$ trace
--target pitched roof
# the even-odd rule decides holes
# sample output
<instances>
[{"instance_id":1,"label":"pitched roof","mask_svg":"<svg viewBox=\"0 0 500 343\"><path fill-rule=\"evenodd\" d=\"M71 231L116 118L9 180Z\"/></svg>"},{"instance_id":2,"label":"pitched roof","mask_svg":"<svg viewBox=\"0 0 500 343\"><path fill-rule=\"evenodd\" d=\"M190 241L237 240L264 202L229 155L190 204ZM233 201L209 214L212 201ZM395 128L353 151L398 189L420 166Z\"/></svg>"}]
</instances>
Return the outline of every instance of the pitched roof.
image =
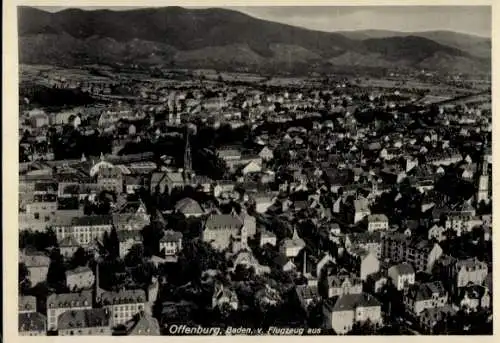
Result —
<instances>
[{"instance_id":1,"label":"pitched roof","mask_svg":"<svg viewBox=\"0 0 500 343\"><path fill-rule=\"evenodd\" d=\"M145 291L140 289L134 290L123 290L116 292L104 292L101 296L100 302L104 305L127 304L140 303L144 303L146 300L146 296Z\"/></svg>"},{"instance_id":2,"label":"pitched roof","mask_svg":"<svg viewBox=\"0 0 500 343\"><path fill-rule=\"evenodd\" d=\"M58 329L61 330L72 329L85 328L106 327L110 325L110 320L109 311L105 309L101 308L92 308L94 309L70 310L66 311L59 315L58 320Z\"/></svg>"},{"instance_id":3,"label":"pitched roof","mask_svg":"<svg viewBox=\"0 0 500 343\"><path fill-rule=\"evenodd\" d=\"M93 271L87 266L81 266L71 270L67 270L65 274L66 274L66 278L67 277L71 275L83 273L93 273Z\"/></svg>"},{"instance_id":4,"label":"pitched roof","mask_svg":"<svg viewBox=\"0 0 500 343\"><path fill-rule=\"evenodd\" d=\"M167 230L164 232L164 236L160 239L160 242L177 242L183 238L183 234L180 232L171 230Z\"/></svg>"},{"instance_id":5,"label":"pitched roof","mask_svg":"<svg viewBox=\"0 0 500 343\"><path fill-rule=\"evenodd\" d=\"M336 311L353 311L357 308L362 307L374 307L381 306L380 302L376 298L371 295L367 293L362 293L360 294L348 294L331 298L326 301L325 304L328 309L333 312Z\"/></svg>"},{"instance_id":6,"label":"pitched roof","mask_svg":"<svg viewBox=\"0 0 500 343\"><path fill-rule=\"evenodd\" d=\"M225 228L233 229L237 229L242 228L243 224L240 218L231 214L211 214L207 219L205 225L205 229L210 230L227 229Z\"/></svg>"},{"instance_id":7,"label":"pitched roof","mask_svg":"<svg viewBox=\"0 0 500 343\"><path fill-rule=\"evenodd\" d=\"M184 198L180 200L175 204L175 210L184 214L202 214L204 213L202 208L201 207L198 202L193 199L189 198Z\"/></svg>"},{"instance_id":8,"label":"pitched roof","mask_svg":"<svg viewBox=\"0 0 500 343\"><path fill-rule=\"evenodd\" d=\"M129 321L125 323L126 331L128 335L147 335L156 336L160 335L160 328L157 319L142 311L137 314Z\"/></svg>"},{"instance_id":9,"label":"pitched roof","mask_svg":"<svg viewBox=\"0 0 500 343\"><path fill-rule=\"evenodd\" d=\"M83 291L79 293L72 293L54 294L50 295L47 299L47 306L50 308L64 308L92 306L92 295L91 291Z\"/></svg>"},{"instance_id":10,"label":"pitched roof","mask_svg":"<svg viewBox=\"0 0 500 343\"><path fill-rule=\"evenodd\" d=\"M76 240L76 239L73 235L69 235L65 237L59 242L59 247L75 247L79 246L79 244Z\"/></svg>"},{"instance_id":11,"label":"pitched roof","mask_svg":"<svg viewBox=\"0 0 500 343\"><path fill-rule=\"evenodd\" d=\"M395 269L398 274L401 275L415 274L414 268L410 264L406 263L401 263L391 267L390 269Z\"/></svg>"},{"instance_id":12,"label":"pitched roof","mask_svg":"<svg viewBox=\"0 0 500 343\"><path fill-rule=\"evenodd\" d=\"M36 297L32 296L19 296L18 305L18 310L19 312L23 311L27 311L36 312Z\"/></svg>"},{"instance_id":13,"label":"pitched roof","mask_svg":"<svg viewBox=\"0 0 500 343\"><path fill-rule=\"evenodd\" d=\"M438 281L434 282L424 283L413 285L410 289L408 296L416 301L426 300L431 299L433 294L438 294L439 298L440 297L446 296L447 293L443 286L441 282Z\"/></svg>"},{"instance_id":14,"label":"pitched roof","mask_svg":"<svg viewBox=\"0 0 500 343\"><path fill-rule=\"evenodd\" d=\"M33 267L48 267L50 264L50 258L42 253L30 254L21 253L19 262L24 263L28 268Z\"/></svg>"},{"instance_id":15,"label":"pitched roof","mask_svg":"<svg viewBox=\"0 0 500 343\"><path fill-rule=\"evenodd\" d=\"M43 315L39 313L35 312L28 313L18 313L18 332L41 331L46 331L47 322L47 318Z\"/></svg>"},{"instance_id":16,"label":"pitched roof","mask_svg":"<svg viewBox=\"0 0 500 343\"><path fill-rule=\"evenodd\" d=\"M95 226L108 225L112 225L113 221L113 219L111 215L86 215L88 216L74 217L72 220L72 226Z\"/></svg>"}]
</instances>

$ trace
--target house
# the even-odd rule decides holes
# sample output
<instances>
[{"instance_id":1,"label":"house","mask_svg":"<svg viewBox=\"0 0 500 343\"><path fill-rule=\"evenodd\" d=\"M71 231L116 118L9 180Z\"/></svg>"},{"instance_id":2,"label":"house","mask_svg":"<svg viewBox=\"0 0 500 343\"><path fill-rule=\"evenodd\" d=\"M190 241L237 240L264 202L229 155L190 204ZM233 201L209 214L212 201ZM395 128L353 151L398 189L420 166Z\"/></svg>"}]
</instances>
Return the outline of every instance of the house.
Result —
<instances>
[{"instance_id":1,"label":"house","mask_svg":"<svg viewBox=\"0 0 500 343\"><path fill-rule=\"evenodd\" d=\"M141 230L150 223L149 216L145 213L141 213L142 209L140 205L134 213L117 213L112 215L112 224L118 232L123 231L137 231Z\"/></svg>"},{"instance_id":2,"label":"house","mask_svg":"<svg viewBox=\"0 0 500 343\"><path fill-rule=\"evenodd\" d=\"M239 305L238 298L235 292L226 287L221 283L217 282L214 286L214 290L212 298L212 308L222 308L227 305L231 310L237 310Z\"/></svg>"},{"instance_id":3,"label":"house","mask_svg":"<svg viewBox=\"0 0 500 343\"><path fill-rule=\"evenodd\" d=\"M367 279L366 282L366 290L371 293L374 294L378 294L382 291L384 286L386 285L388 281L388 277L386 272L382 270L374 274L370 274Z\"/></svg>"},{"instance_id":4,"label":"house","mask_svg":"<svg viewBox=\"0 0 500 343\"><path fill-rule=\"evenodd\" d=\"M296 228L294 228L293 234L292 238L287 238L281 241L279 248L280 253L287 257L288 258L295 258L299 253L305 246L305 243L303 239L299 237Z\"/></svg>"},{"instance_id":5,"label":"house","mask_svg":"<svg viewBox=\"0 0 500 343\"><path fill-rule=\"evenodd\" d=\"M175 211L183 214L184 216L189 217L199 217L205 213L204 211L198 202L190 198L184 198L180 200L175 204Z\"/></svg>"},{"instance_id":6,"label":"house","mask_svg":"<svg viewBox=\"0 0 500 343\"><path fill-rule=\"evenodd\" d=\"M159 324L157 319L146 313L143 311L133 316L133 318L124 324L125 328L123 334L130 336L159 336L161 333Z\"/></svg>"},{"instance_id":7,"label":"house","mask_svg":"<svg viewBox=\"0 0 500 343\"><path fill-rule=\"evenodd\" d=\"M82 266L71 270L67 270L65 274L66 276L66 284L69 290L77 290L90 288L95 282L95 277L93 272L90 268L86 266Z\"/></svg>"},{"instance_id":8,"label":"house","mask_svg":"<svg viewBox=\"0 0 500 343\"><path fill-rule=\"evenodd\" d=\"M150 193L156 193L158 192L162 194L167 190L170 195L173 188L179 187L183 187L185 184L185 180L183 174L179 172L155 172L151 175L150 188Z\"/></svg>"},{"instance_id":9,"label":"house","mask_svg":"<svg viewBox=\"0 0 500 343\"><path fill-rule=\"evenodd\" d=\"M447 303L448 295L441 282L437 281L437 282L420 283L412 285L404 296L405 309L411 314L419 316L422 311L429 308L434 308L443 306Z\"/></svg>"},{"instance_id":10,"label":"house","mask_svg":"<svg viewBox=\"0 0 500 343\"><path fill-rule=\"evenodd\" d=\"M412 239L404 234L397 233L384 236L383 250L384 252L383 257L391 260L394 262L406 262L412 264L416 271L416 272L423 271L430 273L436 261L439 259L443 252L442 248L436 243L426 240Z\"/></svg>"},{"instance_id":11,"label":"house","mask_svg":"<svg viewBox=\"0 0 500 343\"><path fill-rule=\"evenodd\" d=\"M93 308L89 309L71 309L59 315L58 320L58 335L61 336L107 336L111 335L110 320L110 314L107 309L99 308Z\"/></svg>"},{"instance_id":12,"label":"house","mask_svg":"<svg viewBox=\"0 0 500 343\"><path fill-rule=\"evenodd\" d=\"M120 168L113 166L111 167L101 167L97 173L97 184L100 189L109 191L113 192L118 195L123 193L124 189L124 176Z\"/></svg>"},{"instance_id":13,"label":"house","mask_svg":"<svg viewBox=\"0 0 500 343\"><path fill-rule=\"evenodd\" d=\"M410 264L406 263L401 263L393 266L389 268L387 273L390 278L398 291L400 291L415 283L415 272L413 268Z\"/></svg>"},{"instance_id":14,"label":"house","mask_svg":"<svg viewBox=\"0 0 500 343\"><path fill-rule=\"evenodd\" d=\"M117 231L117 233L119 244L119 252L120 258L124 258L132 247L137 244L142 244L142 235L140 230L125 230L121 231Z\"/></svg>"},{"instance_id":15,"label":"house","mask_svg":"<svg viewBox=\"0 0 500 343\"><path fill-rule=\"evenodd\" d=\"M52 294L48 296L47 301L48 331L54 331L58 330L58 319L60 315L68 311L73 310L73 311L80 310L88 310L92 309L92 292L87 290L77 293L72 293Z\"/></svg>"},{"instance_id":16,"label":"house","mask_svg":"<svg viewBox=\"0 0 500 343\"><path fill-rule=\"evenodd\" d=\"M255 161L251 161L249 162L241 168L241 171L242 175L246 175L251 174L258 173L262 171L262 165Z\"/></svg>"},{"instance_id":17,"label":"house","mask_svg":"<svg viewBox=\"0 0 500 343\"><path fill-rule=\"evenodd\" d=\"M435 224L428 230L428 240L436 240L437 242L441 242L446 239L446 237L445 233L447 230L442 226Z\"/></svg>"},{"instance_id":18,"label":"house","mask_svg":"<svg viewBox=\"0 0 500 343\"><path fill-rule=\"evenodd\" d=\"M271 269L267 266L261 265L254 256L250 250L246 249L240 251L233 256L232 258L233 272L238 266L242 266L246 268L253 268L257 275L269 273Z\"/></svg>"},{"instance_id":19,"label":"house","mask_svg":"<svg viewBox=\"0 0 500 343\"><path fill-rule=\"evenodd\" d=\"M388 230L389 226L389 221L386 215L382 214L370 214L372 215L368 215L367 219L368 227L368 232L380 231L384 231Z\"/></svg>"},{"instance_id":20,"label":"house","mask_svg":"<svg viewBox=\"0 0 500 343\"><path fill-rule=\"evenodd\" d=\"M445 228L448 230L454 230L459 237L464 233L471 232L474 227L481 226L483 222L480 217L473 216L466 214L458 213L456 214L452 214L448 215L445 224Z\"/></svg>"},{"instance_id":21,"label":"house","mask_svg":"<svg viewBox=\"0 0 500 343\"><path fill-rule=\"evenodd\" d=\"M163 236L160 240L159 245L160 243L160 251L164 252L165 256L174 256L178 254L182 249L182 240L183 236L181 232L170 230L165 231Z\"/></svg>"},{"instance_id":22,"label":"house","mask_svg":"<svg viewBox=\"0 0 500 343\"><path fill-rule=\"evenodd\" d=\"M62 256L66 258L69 258L74 255L74 253L78 250L79 246L79 244L76 240L74 236L70 235L72 236L67 236L60 241L59 244L59 249Z\"/></svg>"},{"instance_id":23,"label":"house","mask_svg":"<svg viewBox=\"0 0 500 343\"><path fill-rule=\"evenodd\" d=\"M268 147L266 145L258 154L260 158L262 158L263 161L269 161L273 159L274 157L273 151Z\"/></svg>"},{"instance_id":24,"label":"house","mask_svg":"<svg viewBox=\"0 0 500 343\"><path fill-rule=\"evenodd\" d=\"M338 275L329 275L325 278L327 289L326 293L328 298L331 298L336 296L340 296L348 294L361 294L363 290L363 284L361 279L355 275L346 273L342 273Z\"/></svg>"},{"instance_id":25,"label":"house","mask_svg":"<svg viewBox=\"0 0 500 343\"><path fill-rule=\"evenodd\" d=\"M301 306L304 310L308 310L309 306L316 301L320 299L319 291L317 286L303 285L296 285L295 290L296 294Z\"/></svg>"},{"instance_id":26,"label":"house","mask_svg":"<svg viewBox=\"0 0 500 343\"><path fill-rule=\"evenodd\" d=\"M369 275L377 273L380 269L380 261L373 252L362 248L359 248L355 250L351 250L351 254L353 255L354 259L354 267L362 281L365 281Z\"/></svg>"},{"instance_id":27,"label":"house","mask_svg":"<svg viewBox=\"0 0 500 343\"><path fill-rule=\"evenodd\" d=\"M435 327L437 323L441 321L445 321L449 318L453 317L456 313L452 306L447 304L442 306L436 307L427 308L422 311L419 316L419 323L422 330L424 332L427 334L432 334Z\"/></svg>"},{"instance_id":28,"label":"house","mask_svg":"<svg viewBox=\"0 0 500 343\"><path fill-rule=\"evenodd\" d=\"M259 246L262 247L267 244L269 244L273 246L276 246L277 242L277 239L275 234L271 232L264 229L261 229L259 235Z\"/></svg>"},{"instance_id":29,"label":"house","mask_svg":"<svg viewBox=\"0 0 500 343\"><path fill-rule=\"evenodd\" d=\"M482 285L486 278L488 274L488 267L486 263L478 260L477 258L471 258L464 260L460 260L456 262L453 272L452 272L456 283L456 287L459 288L464 287L470 284L477 285Z\"/></svg>"},{"instance_id":30,"label":"house","mask_svg":"<svg viewBox=\"0 0 500 343\"><path fill-rule=\"evenodd\" d=\"M486 287L477 284L475 285L471 285L464 287L459 290L456 302L459 308L465 308L467 312L471 312L476 311L480 309L486 309L490 308L491 299L492 299L489 289Z\"/></svg>"},{"instance_id":31,"label":"house","mask_svg":"<svg viewBox=\"0 0 500 343\"><path fill-rule=\"evenodd\" d=\"M274 201L274 197L272 194L268 193L258 193L256 194L251 196L251 197L255 203L257 213L264 213L273 205Z\"/></svg>"},{"instance_id":32,"label":"house","mask_svg":"<svg viewBox=\"0 0 500 343\"><path fill-rule=\"evenodd\" d=\"M294 263L284 255L280 253L273 259L273 263L275 267L279 270L286 272L289 272L296 269L296 267Z\"/></svg>"},{"instance_id":33,"label":"house","mask_svg":"<svg viewBox=\"0 0 500 343\"><path fill-rule=\"evenodd\" d=\"M243 227L243 223L238 216L230 214L211 214L205 222L205 226L202 235L203 241L211 243L214 248L218 250L223 250L229 247L232 239L239 236Z\"/></svg>"},{"instance_id":34,"label":"house","mask_svg":"<svg viewBox=\"0 0 500 343\"><path fill-rule=\"evenodd\" d=\"M20 336L42 336L47 334L47 318L43 314L36 312L24 312L18 314L18 332Z\"/></svg>"},{"instance_id":35,"label":"house","mask_svg":"<svg viewBox=\"0 0 500 343\"><path fill-rule=\"evenodd\" d=\"M34 253L26 254L25 252L21 252L19 260L19 263L23 263L27 267L32 287L38 284L38 283L46 281L46 279L50 263L50 258L42 253Z\"/></svg>"},{"instance_id":36,"label":"house","mask_svg":"<svg viewBox=\"0 0 500 343\"><path fill-rule=\"evenodd\" d=\"M223 160L223 161L227 163L229 162L238 161L241 159L242 155L240 151L236 149L232 149L229 148L225 149L218 149L216 152L216 156Z\"/></svg>"},{"instance_id":37,"label":"house","mask_svg":"<svg viewBox=\"0 0 500 343\"><path fill-rule=\"evenodd\" d=\"M366 216L370 215L369 201L365 198L361 198L354 200L354 217L353 221L355 225L357 223L359 222L365 218Z\"/></svg>"},{"instance_id":38,"label":"house","mask_svg":"<svg viewBox=\"0 0 500 343\"><path fill-rule=\"evenodd\" d=\"M134 290L122 290L115 292L104 292L96 297L96 302L100 304L103 308L109 310L111 321L110 326L114 327L118 325L123 324L131 319L135 315L145 309L146 301L146 295L144 290L138 289Z\"/></svg>"},{"instance_id":39,"label":"house","mask_svg":"<svg viewBox=\"0 0 500 343\"><path fill-rule=\"evenodd\" d=\"M85 215L87 216L75 217L73 218L70 225L59 225L54 227L58 242L61 241L68 236L72 235L80 246L87 246L96 239L101 240L103 237L105 232L110 233L112 229L113 218L109 215Z\"/></svg>"},{"instance_id":40,"label":"house","mask_svg":"<svg viewBox=\"0 0 500 343\"><path fill-rule=\"evenodd\" d=\"M364 250L373 253L377 258L381 258L382 254L382 237L380 232L374 231L376 232L366 232L349 234L345 236L345 248L351 255L355 255L357 251L361 251Z\"/></svg>"},{"instance_id":41,"label":"house","mask_svg":"<svg viewBox=\"0 0 500 343\"><path fill-rule=\"evenodd\" d=\"M378 327L382 324L381 303L371 295L366 293L362 293L360 294L348 294L331 298L325 301L323 308L326 329L333 329L337 334L342 335L347 333L351 330L354 323L370 321L373 324Z\"/></svg>"},{"instance_id":42,"label":"house","mask_svg":"<svg viewBox=\"0 0 500 343\"><path fill-rule=\"evenodd\" d=\"M32 296L24 296L20 295L18 299L18 313L32 313L37 312L36 305L36 301L37 303L36 297Z\"/></svg>"}]
</instances>

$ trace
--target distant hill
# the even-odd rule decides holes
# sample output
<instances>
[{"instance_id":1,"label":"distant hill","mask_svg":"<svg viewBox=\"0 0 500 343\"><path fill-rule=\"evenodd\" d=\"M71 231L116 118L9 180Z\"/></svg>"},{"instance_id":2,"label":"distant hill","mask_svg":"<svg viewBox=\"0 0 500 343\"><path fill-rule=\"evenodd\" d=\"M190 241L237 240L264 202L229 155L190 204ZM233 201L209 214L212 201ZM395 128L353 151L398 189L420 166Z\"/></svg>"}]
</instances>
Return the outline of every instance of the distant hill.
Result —
<instances>
[{"instance_id":1,"label":"distant hill","mask_svg":"<svg viewBox=\"0 0 500 343\"><path fill-rule=\"evenodd\" d=\"M465 51L474 56L485 58L491 58L491 39L489 38L448 31L435 31L411 32L412 33L383 30L361 30L357 31L341 31L337 32L350 39L363 40L374 38L385 38L411 36L423 37L434 41L440 44Z\"/></svg>"},{"instance_id":2,"label":"distant hill","mask_svg":"<svg viewBox=\"0 0 500 343\"><path fill-rule=\"evenodd\" d=\"M419 36L396 36L377 38L354 38L342 33L332 33L310 30L258 19L235 11L215 8L209 9L186 9L178 7L153 8L122 11L99 10L91 11L72 9L51 13L28 7L18 7L20 63L42 64L68 64L129 62L145 64L162 64L168 66L231 69L240 68L248 70L300 70L304 69L325 70L329 68L362 67L391 68L433 68L434 63L440 71L489 71L489 59L484 56L475 55L460 47Z\"/></svg>"}]
</instances>

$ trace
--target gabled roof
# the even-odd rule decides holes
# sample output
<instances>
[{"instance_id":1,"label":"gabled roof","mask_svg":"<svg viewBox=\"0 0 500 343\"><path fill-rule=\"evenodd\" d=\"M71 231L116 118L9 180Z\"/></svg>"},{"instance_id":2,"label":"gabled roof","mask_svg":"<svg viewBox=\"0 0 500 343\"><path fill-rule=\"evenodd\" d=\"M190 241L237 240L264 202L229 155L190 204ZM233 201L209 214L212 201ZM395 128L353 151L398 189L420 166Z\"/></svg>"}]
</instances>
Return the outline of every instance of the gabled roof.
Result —
<instances>
[{"instance_id":1,"label":"gabled roof","mask_svg":"<svg viewBox=\"0 0 500 343\"><path fill-rule=\"evenodd\" d=\"M353 311L357 308L376 307L380 307L381 303L377 299L371 295L367 293L363 293L359 294L348 294L331 298L325 301L325 305L329 311L335 312L344 311Z\"/></svg>"}]
</instances>

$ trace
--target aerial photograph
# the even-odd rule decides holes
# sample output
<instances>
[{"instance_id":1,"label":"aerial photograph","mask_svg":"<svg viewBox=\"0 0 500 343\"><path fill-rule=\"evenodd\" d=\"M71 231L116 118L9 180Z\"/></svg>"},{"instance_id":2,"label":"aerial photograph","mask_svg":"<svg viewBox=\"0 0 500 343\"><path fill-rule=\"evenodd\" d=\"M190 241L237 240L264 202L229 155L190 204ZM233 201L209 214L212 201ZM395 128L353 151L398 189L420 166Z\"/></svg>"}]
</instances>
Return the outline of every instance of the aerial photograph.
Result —
<instances>
[{"instance_id":1,"label":"aerial photograph","mask_svg":"<svg viewBox=\"0 0 500 343\"><path fill-rule=\"evenodd\" d=\"M493 335L491 15L491 6L411 6L81 7L17 6L17 20L19 116L18 261L18 336L209 336L414 335Z\"/></svg>"}]
</instances>

